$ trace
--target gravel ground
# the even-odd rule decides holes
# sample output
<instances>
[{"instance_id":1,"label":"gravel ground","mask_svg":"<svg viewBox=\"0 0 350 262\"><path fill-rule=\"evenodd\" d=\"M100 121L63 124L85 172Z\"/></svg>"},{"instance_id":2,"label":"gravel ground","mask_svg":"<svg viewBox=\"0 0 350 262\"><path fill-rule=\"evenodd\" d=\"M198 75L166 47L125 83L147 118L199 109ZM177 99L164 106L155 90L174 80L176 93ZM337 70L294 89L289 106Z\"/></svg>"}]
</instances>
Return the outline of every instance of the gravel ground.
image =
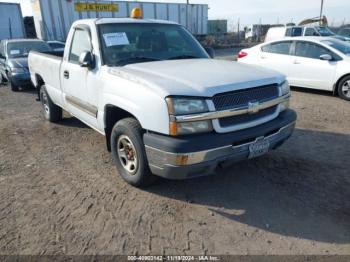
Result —
<instances>
[{"instance_id":1,"label":"gravel ground","mask_svg":"<svg viewBox=\"0 0 350 262\"><path fill-rule=\"evenodd\" d=\"M119 177L105 146L104 137L68 115L60 124L52 124L44 121L39 103L35 101L35 92L31 90L13 93L6 86L0 86L0 254L207 254L350 254L350 103L327 94L293 91L291 105L299 114L296 132L281 148L257 159L241 162L218 172L216 176L207 177L184 181L161 180L152 187L142 190L129 186Z\"/></svg>"}]
</instances>

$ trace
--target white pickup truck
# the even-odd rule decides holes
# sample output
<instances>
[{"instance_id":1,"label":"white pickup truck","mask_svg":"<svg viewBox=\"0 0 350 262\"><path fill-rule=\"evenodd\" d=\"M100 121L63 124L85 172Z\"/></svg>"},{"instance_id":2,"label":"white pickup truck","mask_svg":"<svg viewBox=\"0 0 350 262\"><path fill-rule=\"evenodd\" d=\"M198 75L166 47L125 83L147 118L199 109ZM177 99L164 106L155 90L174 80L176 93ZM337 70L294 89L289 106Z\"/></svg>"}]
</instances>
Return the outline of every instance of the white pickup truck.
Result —
<instances>
[{"instance_id":1,"label":"white pickup truck","mask_svg":"<svg viewBox=\"0 0 350 262\"><path fill-rule=\"evenodd\" d=\"M43 106L45 118L53 123L61 120L63 109L79 119L106 137L107 147L112 153L119 174L129 183L135 186L146 186L154 181L155 175L173 179L182 179L211 174L224 162L241 160L259 156L281 145L293 132L297 114L289 108L290 89L284 75L260 67L238 64L234 62L211 59L208 53L184 27L178 24L166 21L128 18L101 18L75 21L69 32L63 58L31 51L29 58L29 66L32 82L36 87Z\"/></svg>"}]
</instances>

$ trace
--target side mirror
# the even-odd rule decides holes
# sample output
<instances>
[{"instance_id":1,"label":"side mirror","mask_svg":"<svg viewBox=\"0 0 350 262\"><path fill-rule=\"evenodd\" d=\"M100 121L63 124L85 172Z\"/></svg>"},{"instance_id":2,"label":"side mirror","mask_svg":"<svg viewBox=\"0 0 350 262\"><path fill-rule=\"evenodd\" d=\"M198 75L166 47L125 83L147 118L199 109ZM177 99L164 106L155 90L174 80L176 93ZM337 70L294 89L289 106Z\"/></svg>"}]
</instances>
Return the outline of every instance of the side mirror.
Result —
<instances>
[{"instance_id":1,"label":"side mirror","mask_svg":"<svg viewBox=\"0 0 350 262\"><path fill-rule=\"evenodd\" d=\"M94 67L94 56L90 51L86 51L82 53L81 52L79 59L79 64L81 67L85 67L90 68L90 69Z\"/></svg>"},{"instance_id":2,"label":"side mirror","mask_svg":"<svg viewBox=\"0 0 350 262\"><path fill-rule=\"evenodd\" d=\"M5 59L5 58L1 53L0 55L0 59Z\"/></svg>"},{"instance_id":3,"label":"side mirror","mask_svg":"<svg viewBox=\"0 0 350 262\"><path fill-rule=\"evenodd\" d=\"M213 48L209 47L204 49L206 50L206 51L211 58L214 58L215 56L215 52Z\"/></svg>"},{"instance_id":4,"label":"side mirror","mask_svg":"<svg viewBox=\"0 0 350 262\"><path fill-rule=\"evenodd\" d=\"M333 60L333 57L331 55L327 54L324 54L319 57L321 61L322 60L329 61Z\"/></svg>"}]
</instances>

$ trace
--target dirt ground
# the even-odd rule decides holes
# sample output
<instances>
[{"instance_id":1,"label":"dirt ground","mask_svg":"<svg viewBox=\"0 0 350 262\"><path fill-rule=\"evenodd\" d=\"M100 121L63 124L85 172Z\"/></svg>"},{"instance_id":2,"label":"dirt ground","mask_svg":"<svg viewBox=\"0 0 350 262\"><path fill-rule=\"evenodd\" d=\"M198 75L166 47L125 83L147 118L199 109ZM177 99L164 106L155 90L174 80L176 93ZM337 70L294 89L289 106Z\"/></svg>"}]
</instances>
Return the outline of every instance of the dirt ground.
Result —
<instances>
[{"instance_id":1,"label":"dirt ground","mask_svg":"<svg viewBox=\"0 0 350 262\"><path fill-rule=\"evenodd\" d=\"M104 137L86 126L76 119L68 116L59 124L52 124L44 121L39 103L35 101L34 90L12 93L7 86L0 86L0 254L204 254L350 254L350 103L323 93L313 93L303 90L293 91L291 105L299 114L296 131L289 141L277 150L257 159L241 162L221 171L217 175L185 181L160 180L156 185L145 190L134 188L128 185L119 177L105 146Z\"/></svg>"}]
</instances>

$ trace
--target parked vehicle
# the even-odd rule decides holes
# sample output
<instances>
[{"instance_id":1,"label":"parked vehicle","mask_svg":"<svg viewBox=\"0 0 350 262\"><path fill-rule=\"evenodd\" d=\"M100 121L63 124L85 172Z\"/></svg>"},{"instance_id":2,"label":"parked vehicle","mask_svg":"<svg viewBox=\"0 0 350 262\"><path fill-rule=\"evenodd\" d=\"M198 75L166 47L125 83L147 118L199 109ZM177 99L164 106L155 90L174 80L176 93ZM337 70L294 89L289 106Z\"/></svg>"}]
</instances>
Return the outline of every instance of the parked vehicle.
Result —
<instances>
[{"instance_id":1,"label":"parked vehicle","mask_svg":"<svg viewBox=\"0 0 350 262\"><path fill-rule=\"evenodd\" d=\"M0 44L0 73L2 82L9 82L11 87L12 91L18 91L19 87L23 87L31 85L30 74L28 68L28 56L29 52L33 50L47 53L52 51L50 47L43 41L35 39L15 39L11 40L2 40Z\"/></svg>"},{"instance_id":2,"label":"parked vehicle","mask_svg":"<svg viewBox=\"0 0 350 262\"><path fill-rule=\"evenodd\" d=\"M338 94L342 99L350 100L350 44L330 37L297 37L295 38L287 38L258 45L249 49L243 49L238 56L238 62L248 64L259 65L276 70L286 75L290 85L295 86L331 91Z\"/></svg>"},{"instance_id":3,"label":"parked vehicle","mask_svg":"<svg viewBox=\"0 0 350 262\"><path fill-rule=\"evenodd\" d=\"M265 38L265 42L268 42L281 39L287 37L309 36L330 37L338 39L339 40L346 41L350 40L346 38L346 37L338 35L332 32L328 27L324 26L293 26L289 27L280 27L270 28L267 33Z\"/></svg>"},{"instance_id":4,"label":"parked vehicle","mask_svg":"<svg viewBox=\"0 0 350 262\"><path fill-rule=\"evenodd\" d=\"M345 27L347 28L342 28L336 33L339 35L346 38L347 41L350 41L350 27Z\"/></svg>"},{"instance_id":5,"label":"parked vehicle","mask_svg":"<svg viewBox=\"0 0 350 262\"><path fill-rule=\"evenodd\" d=\"M80 19L95 18L119 18L128 17L130 12L134 8L140 8L145 16L150 19L158 19L171 21L184 25L192 34L199 35L203 35L207 34L208 13L208 5L206 4L167 3L163 2L121 1L112 0L110 1L87 1L71 0L67 1L47 0L31 0L37 36L41 39L48 40L56 40L65 41L70 28L73 22Z\"/></svg>"},{"instance_id":6,"label":"parked vehicle","mask_svg":"<svg viewBox=\"0 0 350 262\"><path fill-rule=\"evenodd\" d=\"M250 25L245 28L245 39L247 39L249 41L261 41L266 34L269 29L272 28L270 24L253 24L251 25Z\"/></svg>"},{"instance_id":7,"label":"parked vehicle","mask_svg":"<svg viewBox=\"0 0 350 262\"><path fill-rule=\"evenodd\" d=\"M65 43L60 41L56 41L52 40L54 41L47 41L48 45L55 51L60 52L64 52L65 44Z\"/></svg>"},{"instance_id":8,"label":"parked vehicle","mask_svg":"<svg viewBox=\"0 0 350 262\"><path fill-rule=\"evenodd\" d=\"M303 29L302 27L295 26L287 27L283 26L281 27L277 27L269 28L269 29L265 37L265 42L269 42L275 40L277 40L283 38L287 36L293 37L302 35Z\"/></svg>"},{"instance_id":9,"label":"parked vehicle","mask_svg":"<svg viewBox=\"0 0 350 262\"><path fill-rule=\"evenodd\" d=\"M21 11L20 4L12 3L4 3L0 2L0 40L8 39L21 38L25 38L26 36L24 27L23 18Z\"/></svg>"},{"instance_id":10,"label":"parked vehicle","mask_svg":"<svg viewBox=\"0 0 350 262\"><path fill-rule=\"evenodd\" d=\"M290 93L289 87L283 75L258 67L241 65L227 61L213 60L191 34L181 25L171 22L156 20L125 18L102 18L76 21L69 32L63 58L31 52L29 56L29 66L32 80L39 92L46 119L52 122L61 121L63 108L106 137L107 147L111 151L119 173L128 183L137 186L145 186L154 181L155 175L175 179L182 179L211 174L220 163L256 157L278 147L292 134L296 119L296 113L288 108Z\"/></svg>"}]
</instances>

